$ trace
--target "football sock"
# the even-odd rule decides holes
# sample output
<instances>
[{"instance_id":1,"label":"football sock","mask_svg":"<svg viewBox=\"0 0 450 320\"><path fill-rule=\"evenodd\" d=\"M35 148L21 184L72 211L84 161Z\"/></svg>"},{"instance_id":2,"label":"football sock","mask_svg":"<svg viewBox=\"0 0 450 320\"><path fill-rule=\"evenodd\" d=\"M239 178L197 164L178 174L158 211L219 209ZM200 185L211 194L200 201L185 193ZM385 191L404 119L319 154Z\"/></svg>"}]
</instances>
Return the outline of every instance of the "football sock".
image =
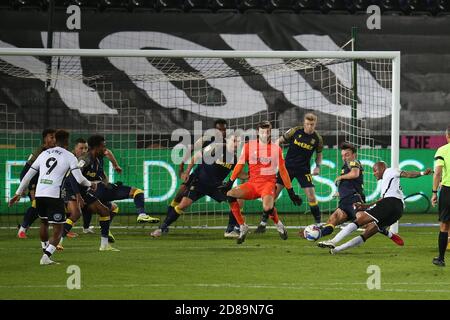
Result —
<instances>
[{"instance_id":1,"label":"football sock","mask_svg":"<svg viewBox=\"0 0 450 320\"><path fill-rule=\"evenodd\" d=\"M239 225L243 225L245 222L245 220L242 214L241 213L240 207L237 201L229 202L231 210L236 220Z\"/></svg>"},{"instance_id":2,"label":"football sock","mask_svg":"<svg viewBox=\"0 0 450 320\"><path fill-rule=\"evenodd\" d=\"M106 246L108 243L108 239L110 224L110 216L103 216L105 217L100 216L99 218L99 222L101 230L101 244L102 246ZM103 240L106 239L106 242Z\"/></svg>"},{"instance_id":3,"label":"football sock","mask_svg":"<svg viewBox=\"0 0 450 320\"><path fill-rule=\"evenodd\" d=\"M164 230L168 229L169 226L178 219L181 213L183 213L183 211L176 205L175 207L171 206L168 207L168 210L167 215L164 221L161 226L161 229ZM178 207L178 211L177 209Z\"/></svg>"},{"instance_id":4,"label":"football sock","mask_svg":"<svg viewBox=\"0 0 450 320\"><path fill-rule=\"evenodd\" d=\"M68 234L71 230L74 224L74 222L70 219L68 218L64 224L64 228L63 232L62 237L63 238L67 236L67 232Z\"/></svg>"},{"instance_id":5,"label":"football sock","mask_svg":"<svg viewBox=\"0 0 450 320\"><path fill-rule=\"evenodd\" d=\"M144 194L143 190L139 189L138 189L134 192L133 196L133 200L136 207L137 214L145 214L145 201Z\"/></svg>"},{"instance_id":6,"label":"football sock","mask_svg":"<svg viewBox=\"0 0 450 320\"><path fill-rule=\"evenodd\" d=\"M324 236L328 236L326 235L332 234L335 228L335 226L331 224L327 224L321 228L321 235L322 237Z\"/></svg>"},{"instance_id":7,"label":"football sock","mask_svg":"<svg viewBox=\"0 0 450 320\"><path fill-rule=\"evenodd\" d=\"M334 243L338 243L344 239L346 237L356 230L357 230L358 226L356 223L353 222L349 224L342 229L341 230L331 241Z\"/></svg>"},{"instance_id":8,"label":"football sock","mask_svg":"<svg viewBox=\"0 0 450 320\"><path fill-rule=\"evenodd\" d=\"M339 252L350 248L358 246L364 243L365 241L363 237L362 236L358 236L348 241L343 244L339 246L334 249L335 252Z\"/></svg>"},{"instance_id":9,"label":"football sock","mask_svg":"<svg viewBox=\"0 0 450 320\"><path fill-rule=\"evenodd\" d=\"M92 218L92 214L91 212L87 210L83 210L82 212L83 218L83 227L84 229L88 229L90 225Z\"/></svg>"},{"instance_id":10,"label":"football sock","mask_svg":"<svg viewBox=\"0 0 450 320\"><path fill-rule=\"evenodd\" d=\"M32 206L33 207L29 207L24 215L23 221L21 225L22 227L26 228L30 227L33 223L38 217L38 212L36 208Z\"/></svg>"},{"instance_id":11,"label":"football sock","mask_svg":"<svg viewBox=\"0 0 450 320\"><path fill-rule=\"evenodd\" d=\"M379 233L380 233L388 237L388 238L392 238L393 234L392 232L385 228L384 228L380 230L379 229Z\"/></svg>"},{"instance_id":12,"label":"football sock","mask_svg":"<svg viewBox=\"0 0 450 320\"><path fill-rule=\"evenodd\" d=\"M231 210L229 213L229 219L227 227L226 232L229 233L233 231L235 226L237 225L237 222Z\"/></svg>"},{"instance_id":13,"label":"football sock","mask_svg":"<svg viewBox=\"0 0 450 320\"><path fill-rule=\"evenodd\" d=\"M310 209L313 216L316 224L320 223L321 221L321 213L320 209L318 205L318 204L317 200L316 202L309 202Z\"/></svg>"},{"instance_id":14,"label":"football sock","mask_svg":"<svg viewBox=\"0 0 450 320\"><path fill-rule=\"evenodd\" d=\"M267 222L269 218L269 214L264 211L263 212L263 213L260 224L265 226L266 224L267 226Z\"/></svg>"},{"instance_id":15,"label":"football sock","mask_svg":"<svg viewBox=\"0 0 450 320\"><path fill-rule=\"evenodd\" d=\"M270 210L268 211L267 212L269 216L274 222L276 224L278 224L279 220L278 214L276 209L275 207ZM266 212L265 213L266 215Z\"/></svg>"},{"instance_id":16,"label":"football sock","mask_svg":"<svg viewBox=\"0 0 450 320\"><path fill-rule=\"evenodd\" d=\"M444 260L445 256L445 252L447 247L448 241L448 232L441 232L440 231L438 240L439 254L439 258L440 260Z\"/></svg>"},{"instance_id":17,"label":"football sock","mask_svg":"<svg viewBox=\"0 0 450 320\"><path fill-rule=\"evenodd\" d=\"M47 244L49 245L45 248L44 253L45 254L49 257L51 257L54 252L56 251L56 247L51 244Z\"/></svg>"},{"instance_id":18,"label":"football sock","mask_svg":"<svg viewBox=\"0 0 450 320\"><path fill-rule=\"evenodd\" d=\"M41 242L41 246L44 252L45 250L49 244L49 242L47 241L43 242L42 240Z\"/></svg>"}]
</instances>

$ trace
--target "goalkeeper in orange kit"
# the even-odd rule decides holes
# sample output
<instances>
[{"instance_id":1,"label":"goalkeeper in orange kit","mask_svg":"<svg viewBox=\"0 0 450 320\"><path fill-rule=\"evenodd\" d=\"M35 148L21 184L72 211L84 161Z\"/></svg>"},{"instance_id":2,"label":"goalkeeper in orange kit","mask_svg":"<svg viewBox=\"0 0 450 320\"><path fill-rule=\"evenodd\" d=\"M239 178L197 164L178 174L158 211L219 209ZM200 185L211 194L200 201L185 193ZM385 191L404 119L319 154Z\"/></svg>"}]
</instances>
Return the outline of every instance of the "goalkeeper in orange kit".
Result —
<instances>
[{"instance_id":1,"label":"goalkeeper in orange kit","mask_svg":"<svg viewBox=\"0 0 450 320\"><path fill-rule=\"evenodd\" d=\"M224 184L223 188L227 193L232 212L240 226L240 234L236 242L240 244L244 242L249 229L241 212L237 199L252 200L260 198L262 199L264 213L270 217L275 223L280 236L283 240L287 240L287 230L278 217L277 211L275 206L276 175L279 169L280 175L287 190L290 198L295 205L301 205L302 201L300 197L294 193L289 175L286 169L281 148L278 145L271 143L271 131L272 127L269 121L265 121L258 124L258 139L250 141L244 145L242 153L239 160L232 173L230 180ZM249 181L231 189L234 182L244 167L245 163L249 163Z\"/></svg>"}]
</instances>

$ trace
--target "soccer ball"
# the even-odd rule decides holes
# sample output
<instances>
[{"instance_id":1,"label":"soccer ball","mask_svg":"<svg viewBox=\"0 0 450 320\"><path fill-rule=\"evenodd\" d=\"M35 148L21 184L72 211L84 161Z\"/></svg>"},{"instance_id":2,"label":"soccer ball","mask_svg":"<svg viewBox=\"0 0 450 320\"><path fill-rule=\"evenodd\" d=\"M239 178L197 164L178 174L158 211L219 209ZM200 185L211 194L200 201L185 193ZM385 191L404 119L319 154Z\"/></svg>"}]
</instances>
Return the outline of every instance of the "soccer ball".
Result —
<instances>
[{"instance_id":1,"label":"soccer ball","mask_svg":"<svg viewBox=\"0 0 450 320\"><path fill-rule=\"evenodd\" d=\"M321 229L316 225L310 225L306 227L303 232L304 236L304 238L310 241L315 241L319 239L321 235Z\"/></svg>"}]
</instances>

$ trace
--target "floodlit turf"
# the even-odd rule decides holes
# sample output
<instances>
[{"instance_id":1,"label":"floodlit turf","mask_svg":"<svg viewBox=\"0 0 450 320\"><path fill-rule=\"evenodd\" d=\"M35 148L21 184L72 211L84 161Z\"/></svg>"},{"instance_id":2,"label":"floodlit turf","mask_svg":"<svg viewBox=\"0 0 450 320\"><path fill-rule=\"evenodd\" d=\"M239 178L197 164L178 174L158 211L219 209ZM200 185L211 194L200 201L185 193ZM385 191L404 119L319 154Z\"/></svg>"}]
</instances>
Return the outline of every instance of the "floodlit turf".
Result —
<instances>
[{"instance_id":1,"label":"floodlit turf","mask_svg":"<svg viewBox=\"0 0 450 320\"><path fill-rule=\"evenodd\" d=\"M71 298L84 299L448 299L450 295L450 266L441 269L430 263L436 252L437 228L401 228L401 233L405 241L405 247L399 247L383 236L377 235L361 247L335 256L330 255L326 249L319 249L314 243L298 238L297 230L289 229L289 239L283 242L273 228L263 235L250 234L244 244L238 246L234 240L224 239L222 230L172 230L168 236L160 239L152 239L147 235L151 228L128 230L115 229L116 245L122 252L98 252L99 242L98 229L96 235L80 235L77 239L66 239L64 252L55 254L54 259L62 264L51 266L39 266L41 253L37 230L30 230L29 239L22 240L15 238L15 230L0 230L0 299L67 299ZM66 287L67 267L75 264L81 268L81 290L70 290ZM372 265L379 266L381 271L381 290L369 290L366 283L369 276L366 269ZM404 218L404 223L422 219ZM434 216L428 216L428 222L435 222Z\"/></svg>"}]
</instances>

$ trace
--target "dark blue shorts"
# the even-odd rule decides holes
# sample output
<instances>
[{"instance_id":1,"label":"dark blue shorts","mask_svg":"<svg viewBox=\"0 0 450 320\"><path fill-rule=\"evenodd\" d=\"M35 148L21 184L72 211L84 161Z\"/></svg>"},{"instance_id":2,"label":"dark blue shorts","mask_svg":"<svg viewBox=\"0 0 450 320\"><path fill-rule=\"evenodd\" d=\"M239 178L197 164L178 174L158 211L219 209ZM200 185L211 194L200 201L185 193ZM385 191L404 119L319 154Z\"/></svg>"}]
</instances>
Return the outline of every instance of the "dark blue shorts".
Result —
<instances>
[{"instance_id":1,"label":"dark blue shorts","mask_svg":"<svg viewBox=\"0 0 450 320\"><path fill-rule=\"evenodd\" d=\"M94 193L90 192L92 191L87 191L87 187L81 187L80 185L80 194L82 197L86 205L90 205L98 200ZM76 201L76 194L72 189L69 184L66 184L63 189L63 194L64 202L75 201Z\"/></svg>"},{"instance_id":2,"label":"dark blue shorts","mask_svg":"<svg viewBox=\"0 0 450 320\"><path fill-rule=\"evenodd\" d=\"M97 185L97 189L95 193L96 198L100 200L103 204L117 200L128 199L132 187L124 185L120 183L115 184L111 183L107 184L100 183Z\"/></svg>"},{"instance_id":3,"label":"dark blue shorts","mask_svg":"<svg viewBox=\"0 0 450 320\"><path fill-rule=\"evenodd\" d=\"M298 183L300 184L301 188L305 188L314 187L312 176L310 172L310 171L301 170L297 170L287 169L289 175L292 182L293 182L294 178L297 179ZM277 184L279 184L284 185L284 184L279 173L277 175Z\"/></svg>"},{"instance_id":4,"label":"dark blue shorts","mask_svg":"<svg viewBox=\"0 0 450 320\"><path fill-rule=\"evenodd\" d=\"M347 221L352 221L356 219L356 211L354 207L353 206L354 203L359 202L365 202L365 197L360 195L356 193L354 194L346 197L342 199L340 199L339 203L338 208L345 212L347 215Z\"/></svg>"}]
</instances>

